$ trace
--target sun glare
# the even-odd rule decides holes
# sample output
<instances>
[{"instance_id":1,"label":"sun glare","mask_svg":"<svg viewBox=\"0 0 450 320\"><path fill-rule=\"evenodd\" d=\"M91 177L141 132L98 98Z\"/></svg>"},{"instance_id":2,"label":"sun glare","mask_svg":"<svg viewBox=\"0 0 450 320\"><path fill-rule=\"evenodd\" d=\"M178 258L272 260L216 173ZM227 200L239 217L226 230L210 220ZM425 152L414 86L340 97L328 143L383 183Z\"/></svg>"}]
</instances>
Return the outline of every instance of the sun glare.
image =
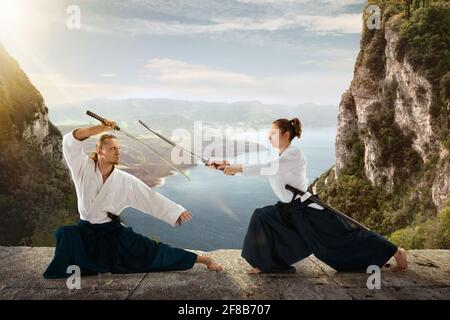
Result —
<instances>
[{"instance_id":1,"label":"sun glare","mask_svg":"<svg viewBox=\"0 0 450 320\"><path fill-rule=\"evenodd\" d=\"M24 12L24 5L22 1L12 0L0 0L0 25L2 29L0 32L3 32L5 29L10 30L17 27L23 18Z\"/></svg>"}]
</instances>

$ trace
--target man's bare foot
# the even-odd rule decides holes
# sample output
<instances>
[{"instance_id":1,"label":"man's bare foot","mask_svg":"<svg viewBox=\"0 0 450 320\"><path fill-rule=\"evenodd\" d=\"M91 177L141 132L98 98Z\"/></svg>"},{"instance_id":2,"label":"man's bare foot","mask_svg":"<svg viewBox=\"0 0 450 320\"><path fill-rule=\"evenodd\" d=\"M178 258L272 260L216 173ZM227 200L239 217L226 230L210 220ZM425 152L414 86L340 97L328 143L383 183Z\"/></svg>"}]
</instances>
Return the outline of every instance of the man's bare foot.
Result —
<instances>
[{"instance_id":1,"label":"man's bare foot","mask_svg":"<svg viewBox=\"0 0 450 320\"><path fill-rule=\"evenodd\" d=\"M217 263L212 260L211 261L208 265L207 263L207 268L212 271L223 271L223 267L221 265Z\"/></svg>"},{"instance_id":2,"label":"man's bare foot","mask_svg":"<svg viewBox=\"0 0 450 320\"><path fill-rule=\"evenodd\" d=\"M407 270L408 266L408 264L406 252L403 248L398 248L398 249L394 256L395 259L398 266L393 270L399 272L403 272Z\"/></svg>"},{"instance_id":3,"label":"man's bare foot","mask_svg":"<svg viewBox=\"0 0 450 320\"><path fill-rule=\"evenodd\" d=\"M219 264L215 262L212 258L204 256L197 256L197 261L195 262L205 264L208 269L208 270L215 271L222 271L223 269L223 267Z\"/></svg>"},{"instance_id":4,"label":"man's bare foot","mask_svg":"<svg viewBox=\"0 0 450 320\"><path fill-rule=\"evenodd\" d=\"M260 269L255 267L255 268L252 269L247 272L249 274L258 274L262 272Z\"/></svg>"}]
</instances>

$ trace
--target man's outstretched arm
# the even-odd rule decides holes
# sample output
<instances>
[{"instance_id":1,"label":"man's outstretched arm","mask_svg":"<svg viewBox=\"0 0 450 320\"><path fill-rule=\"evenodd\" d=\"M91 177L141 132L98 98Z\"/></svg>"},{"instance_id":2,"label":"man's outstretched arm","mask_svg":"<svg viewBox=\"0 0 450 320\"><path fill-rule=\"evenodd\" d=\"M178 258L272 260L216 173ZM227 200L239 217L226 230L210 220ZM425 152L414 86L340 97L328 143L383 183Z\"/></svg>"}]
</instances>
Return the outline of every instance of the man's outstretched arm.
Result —
<instances>
[{"instance_id":1,"label":"man's outstretched arm","mask_svg":"<svg viewBox=\"0 0 450 320\"><path fill-rule=\"evenodd\" d=\"M179 225L184 222L192 219L192 214L182 206L172 201L164 196L153 190L143 182L137 178L130 175L128 182L126 186L128 188L128 198L127 205L143 212L151 215L173 226Z\"/></svg>"}]
</instances>

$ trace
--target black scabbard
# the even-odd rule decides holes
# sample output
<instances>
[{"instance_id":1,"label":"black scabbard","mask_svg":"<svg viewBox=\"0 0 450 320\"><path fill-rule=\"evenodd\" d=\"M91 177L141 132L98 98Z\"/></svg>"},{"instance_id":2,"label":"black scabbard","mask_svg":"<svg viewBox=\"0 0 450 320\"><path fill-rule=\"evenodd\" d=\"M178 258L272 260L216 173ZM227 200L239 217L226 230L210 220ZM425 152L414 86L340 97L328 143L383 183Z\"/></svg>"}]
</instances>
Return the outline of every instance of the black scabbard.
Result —
<instances>
[{"instance_id":1,"label":"black scabbard","mask_svg":"<svg viewBox=\"0 0 450 320\"><path fill-rule=\"evenodd\" d=\"M365 230L369 231L371 230L359 222L350 217L338 210L334 208L323 202L317 197L313 195L310 195L307 199L319 205L324 208L325 208L338 215L350 223ZM292 191L294 195L292 200L294 200L297 195L304 196L306 193L292 186L286 184L285 189Z\"/></svg>"}]
</instances>

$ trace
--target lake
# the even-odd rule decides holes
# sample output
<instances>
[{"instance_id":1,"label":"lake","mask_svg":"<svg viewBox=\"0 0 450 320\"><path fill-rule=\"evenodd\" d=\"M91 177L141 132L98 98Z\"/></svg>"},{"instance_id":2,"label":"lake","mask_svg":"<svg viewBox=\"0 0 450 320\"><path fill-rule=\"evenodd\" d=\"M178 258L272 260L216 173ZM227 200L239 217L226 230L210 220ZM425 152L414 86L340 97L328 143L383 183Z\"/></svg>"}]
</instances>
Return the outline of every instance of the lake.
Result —
<instances>
[{"instance_id":1,"label":"lake","mask_svg":"<svg viewBox=\"0 0 450 320\"><path fill-rule=\"evenodd\" d=\"M180 175L175 175L167 177L164 184L153 189L172 200L180 204L193 214L193 219L179 227L173 227L135 209L126 209L121 215L123 222L137 232L154 239L168 244L177 247L207 251L218 249L241 249L250 218L255 209L264 206L275 204L278 200L274 194L267 179L262 177L225 176L222 172L209 169L202 165L191 167L187 172L191 181ZM307 174L311 182L335 163L335 147L336 127L329 128L306 128L300 140L294 139L293 144L303 150L307 159ZM249 158L256 158L256 154L246 154L237 157L233 162ZM266 151L261 159L271 157ZM276 155L276 150L272 150L271 155Z\"/></svg>"}]
</instances>

